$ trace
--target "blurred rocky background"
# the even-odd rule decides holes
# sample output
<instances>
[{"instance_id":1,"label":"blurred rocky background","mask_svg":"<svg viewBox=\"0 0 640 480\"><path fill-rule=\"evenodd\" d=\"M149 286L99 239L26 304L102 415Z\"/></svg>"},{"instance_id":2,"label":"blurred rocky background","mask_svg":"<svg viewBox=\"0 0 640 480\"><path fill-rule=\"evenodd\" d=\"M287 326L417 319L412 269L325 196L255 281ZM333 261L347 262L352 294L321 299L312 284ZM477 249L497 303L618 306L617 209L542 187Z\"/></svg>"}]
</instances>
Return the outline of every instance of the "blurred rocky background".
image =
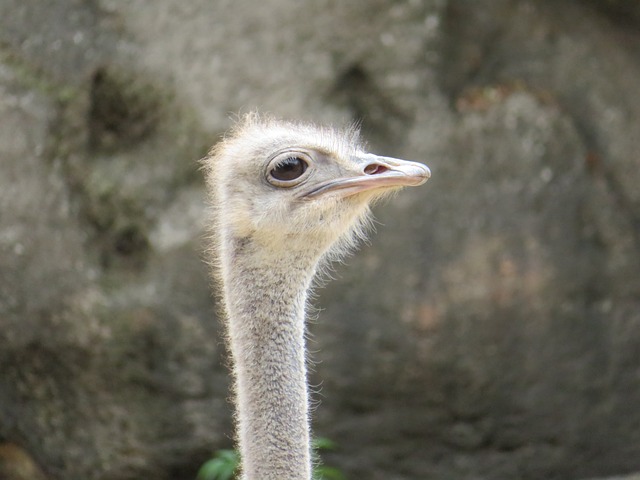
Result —
<instances>
[{"instance_id":1,"label":"blurred rocky background","mask_svg":"<svg viewBox=\"0 0 640 480\"><path fill-rule=\"evenodd\" d=\"M409 190L376 209L379 230L318 295L319 316L310 326L315 365L311 380L319 389L314 431L340 445L326 460L353 480L471 479L574 479L627 475L640 470L640 5L637 0L360 0L356 1L0 0L0 478L66 480L190 479L215 449L231 447L233 433L226 354L204 260L205 197L197 161L240 113L256 109L284 117L343 124L359 119L372 151L427 162L434 175L425 187Z\"/></svg>"}]
</instances>

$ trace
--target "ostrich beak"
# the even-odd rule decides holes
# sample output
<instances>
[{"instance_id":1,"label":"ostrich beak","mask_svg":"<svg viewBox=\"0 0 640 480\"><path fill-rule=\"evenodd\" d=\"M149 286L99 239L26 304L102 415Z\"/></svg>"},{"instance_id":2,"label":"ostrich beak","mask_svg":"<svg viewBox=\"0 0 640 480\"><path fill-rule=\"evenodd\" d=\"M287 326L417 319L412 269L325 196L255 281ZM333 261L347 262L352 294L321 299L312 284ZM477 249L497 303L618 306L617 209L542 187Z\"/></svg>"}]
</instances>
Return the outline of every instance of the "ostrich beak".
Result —
<instances>
[{"instance_id":1,"label":"ostrich beak","mask_svg":"<svg viewBox=\"0 0 640 480\"><path fill-rule=\"evenodd\" d=\"M346 197L363 192L378 189L396 188L408 186L417 186L423 184L429 179L431 174L429 168L421 163L363 153L354 158L359 166L357 173L350 174L343 177L323 182L306 191L302 194L303 198L315 198L320 196L333 195L341 197Z\"/></svg>"}]
</instances>

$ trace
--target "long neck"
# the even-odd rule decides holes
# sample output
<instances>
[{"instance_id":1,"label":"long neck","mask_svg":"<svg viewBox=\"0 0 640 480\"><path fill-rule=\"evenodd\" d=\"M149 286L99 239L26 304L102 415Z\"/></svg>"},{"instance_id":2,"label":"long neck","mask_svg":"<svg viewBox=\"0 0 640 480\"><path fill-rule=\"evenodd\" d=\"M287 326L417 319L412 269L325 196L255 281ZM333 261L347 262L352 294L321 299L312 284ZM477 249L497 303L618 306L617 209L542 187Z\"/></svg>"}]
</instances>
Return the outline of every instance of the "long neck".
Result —
<instances>
[{"instance_id":1,"label":"long neck","mask_svg":"<svg viewBox=\"0 0 640 480\"><path fill-rule=\"evenodd\" d=\"M308 400L305 357L304 321L307 292L315 271L317 259L303 257L267 258L250 241L230 242L222 268L229 333L235 375L239 444L242 458L243 480L309 480L311 476Z\"/></svg>"}]
</instances>

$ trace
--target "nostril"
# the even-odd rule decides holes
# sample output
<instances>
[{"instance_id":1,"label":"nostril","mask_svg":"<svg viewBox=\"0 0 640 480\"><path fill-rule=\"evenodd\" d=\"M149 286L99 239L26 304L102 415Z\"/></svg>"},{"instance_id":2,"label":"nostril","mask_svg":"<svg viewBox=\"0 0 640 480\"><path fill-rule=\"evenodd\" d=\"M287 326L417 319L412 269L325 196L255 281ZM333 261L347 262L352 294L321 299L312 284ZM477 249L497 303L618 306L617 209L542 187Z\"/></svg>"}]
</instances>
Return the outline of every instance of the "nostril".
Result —
<instances>
[{"instance_id":1,"label":"nostril","mask_svg":"<svg viewBox=\"0 0 640 480\"><path fill-rule=\"evenodd\" d=\"M383 173L387 171L388 169L387 167L381 164L373 163L371 163L364 168L364 173L367 175L375 175Z\"/></svg>"}]
</instances>

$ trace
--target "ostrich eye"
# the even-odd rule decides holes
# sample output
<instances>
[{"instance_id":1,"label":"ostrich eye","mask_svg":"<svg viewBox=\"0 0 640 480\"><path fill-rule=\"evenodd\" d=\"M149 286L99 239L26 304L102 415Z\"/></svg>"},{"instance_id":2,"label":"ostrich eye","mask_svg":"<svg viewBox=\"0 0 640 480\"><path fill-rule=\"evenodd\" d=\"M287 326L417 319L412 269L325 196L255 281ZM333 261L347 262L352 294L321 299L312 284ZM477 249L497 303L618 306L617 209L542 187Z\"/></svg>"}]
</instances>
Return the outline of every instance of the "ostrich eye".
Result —
<instances>
[{"instance_id":1,"label":"ostrich eye","mask_svg":"<svg viewBox=\"0 0 640 480\"><path fill-rule=\"evenodd\" d=\"M270 171L270 177L279 182L290 182L299 178L306 172L308 165L306 161L298 157L288 157L278 162Z\"/></svg>"}]
</instances>

